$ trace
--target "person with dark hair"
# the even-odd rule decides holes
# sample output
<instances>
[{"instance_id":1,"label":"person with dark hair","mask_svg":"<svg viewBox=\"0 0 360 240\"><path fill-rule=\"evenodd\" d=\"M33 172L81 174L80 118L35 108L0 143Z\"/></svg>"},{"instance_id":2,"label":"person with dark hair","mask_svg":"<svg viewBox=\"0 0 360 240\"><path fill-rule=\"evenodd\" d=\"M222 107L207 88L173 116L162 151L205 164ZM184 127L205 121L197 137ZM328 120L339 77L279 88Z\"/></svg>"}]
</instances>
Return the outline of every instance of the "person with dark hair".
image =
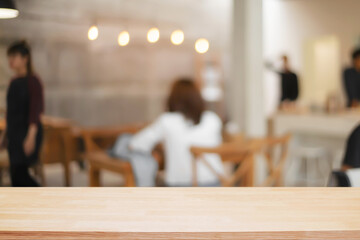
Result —
<instances>
[{"instance_id":1,"label":"person with dark hair","mask_svg":"<svg viewBox=\"0 0 360 240\"><path fill-rule=\"evenodd\" d=\"M360 168L360 147L359 149L360 143L360 125L353 130L353 131L347 141L346 149L345 154L342 165L342 170L347 170L353 168Z\"/></svg>"},{"instance_id":2,"label":"person with dark hair","mask_svg":"<svg viewBox=\"0 0 360 240\"><path fill-rule=\"evenodd\" d=\"M214 147L222 143L222 121L215 113L205 110L205 104L197 87L192 79L183 78L175 82L171 90L167 103L167 112L162 114L155 122L134 136L130 142L130 148L134 151L151 153L153 149L158 143L162 142L164 147L165 155L165 184L168 186L192 186L192 155L189 149L193 146L204 147ZM197 173L199 186L219 186L219 180L215 174L206 166L202 163L198 161ZM209 164L221 174L224 170L220 157L215 154L207 154L205 157Z\"/></svg>"},{"instance_id":3,"label":"person with dark hair","mask_svg":"<svg viewBox=\"0 0 360 240\"><path fill-rule=\"evenodd\" d=\"M39 156L39 152L42 140L42 132L41 115L44 110L44 104L43 89L41 81L35 74L32 67L31 51L29 45L24 41L12 43L7 52L10 67L13 71L15 75L11 81L7 93L6 129L2 135L0 145L3 149L7 145L10 163L10 171L12 186L19 187L34 187L39 185L31 176L28 169L31 165L35 164Z\"/></svg>"},{"instance_id":4,"label":"person with dark hair","mask_svg":"<svg viewBox=\"0 0 360 240\"><path fill-rule=\"evenodd\" d=\"M280 58L282 59L282 63L283 65L281 70L275 70L272 65L271 63L267 63L266 65L269 69L274 71L280 75L281 81L281 89L280 108L285 108L294 104L298 98L299 94L299 83L297 74L292 71L291 70L288 56L284 55Z\"/></svg>"},{"instance_id":5,"label":"person with dark hair","mask_svg":"<svg viewBox=\"0 0 360 240\"><path fill-rule=\"evenodd\" d=\"M352 62L353 66L344 70L343 77L344 85L347 97L347 106L350 107L358 107L360 102L360 48L355 50L354 50L352 54Z\"/></svg>"}]
</instances>

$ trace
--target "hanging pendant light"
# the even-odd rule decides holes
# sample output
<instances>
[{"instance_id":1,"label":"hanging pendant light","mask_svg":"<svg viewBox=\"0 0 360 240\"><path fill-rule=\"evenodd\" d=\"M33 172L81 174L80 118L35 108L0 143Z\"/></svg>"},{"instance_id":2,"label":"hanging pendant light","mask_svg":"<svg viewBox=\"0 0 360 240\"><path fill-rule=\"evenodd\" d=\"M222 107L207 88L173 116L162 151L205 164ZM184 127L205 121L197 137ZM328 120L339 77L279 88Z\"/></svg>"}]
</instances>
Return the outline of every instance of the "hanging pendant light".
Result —
<instances>
[{"instance_id":1,"label":"hanging pendant light","mask_svg":"<svg viewBox=\"0 0 360 240\"><path fill-rule=\"evenodd\" d=\"M19 15L19 11L16 9L15 4L12 0L1 0L0 3L0 19L6 19L15 18Z\"/></svg>"},{"instance_id":2,"label":"hanging pendant light","mask_svg":"<svg viewBox=\"0 0 360 240\"><path fill-rule=\"evenodd\" d=\"M130 36L128 31L122 31L118 36L118 42L119 46L125 46L129 44L130 40Z\"/></svg>"},{"instance_id":3,"label":"hanging pendant light","mask_svg":"<svg viewBox=\"0 0 360 240\"><path fill-rule=\"evenodd\" d=\"M201 38L197 40L195 44L195 49L198 53L202 54L207 52L209 48L209 42L208 40L204 38Z\"/></svg>"},{"instance_id":4,"label":"hanging pendant light","mask_svg":"<svg viewBox=\"0 0 360 240\"><path fill-rule=\"evenodd\" d=\"M94 25L90 27L88 31L88 39L92 41L97 39L99 34L98 27L95 25Z\"/></svg>"},{"instance_id":5,"label":"hanging pendant light","mask_svg":"<svg viewBox=\"0 0 360 240\"><path fill-rule=\"evenodd\" d=\"M158 28L153 28L149 29L149 30L147 34L147 38L148 42L153 43L157 42L158 41L160 37L160 33Z\"/></svg>"},{"instance_id":6,"label":"hanging pendant light","mask_svg":"<svg viewBox=\"0 0 360 240\"><path fill-rule=\"evenodd\" d=\"M176 30L172 32L171 37L171 42L175 45L179 45L183 43L184 39L184 34L182 30Z\"/></svg>"}]
</instances>

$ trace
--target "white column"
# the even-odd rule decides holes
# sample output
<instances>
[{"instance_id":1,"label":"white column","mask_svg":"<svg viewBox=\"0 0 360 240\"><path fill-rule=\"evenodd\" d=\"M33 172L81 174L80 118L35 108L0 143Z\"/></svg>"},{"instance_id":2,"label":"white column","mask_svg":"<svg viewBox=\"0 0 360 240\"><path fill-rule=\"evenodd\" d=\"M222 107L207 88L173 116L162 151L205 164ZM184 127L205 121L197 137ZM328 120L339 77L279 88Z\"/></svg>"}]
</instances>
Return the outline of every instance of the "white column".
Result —
<instances>
[{"instance_id":1,"label":"white column","mask_svg":"<svg viewBox=\"0 0 360 240\"><path fill-rule=\"evenodd\" d=\"M262 0L233 0L233 77L228 86L229 93L231 94L230 101L230 116L232 120L238 124L242 132L249 136L256 137L260 137L266 135L266 121L263 94L263 60L262 47L263 43L262 34Z\"/></svg>"}]
</instances>

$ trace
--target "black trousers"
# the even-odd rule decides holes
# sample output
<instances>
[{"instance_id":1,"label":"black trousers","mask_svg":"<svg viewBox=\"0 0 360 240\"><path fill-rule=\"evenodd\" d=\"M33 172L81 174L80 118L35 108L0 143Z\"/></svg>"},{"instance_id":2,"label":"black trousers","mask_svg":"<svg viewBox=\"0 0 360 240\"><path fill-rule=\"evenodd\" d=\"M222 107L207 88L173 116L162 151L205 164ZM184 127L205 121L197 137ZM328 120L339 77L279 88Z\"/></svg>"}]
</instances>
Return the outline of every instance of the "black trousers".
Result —
<instances>
[{"instance_id":1,"label":"black trousers","mask_svg":"<svg viewBox=\"0 0 360 240\"><path fill-rule=\"evenodd\" d=\"M26 133L15 134L13 135L8 135L9 143L8 149L10 164L10 171L12 186L17 187L36 187L40 186L34 178L30 175L29 171L29 167L37 163L39 159L39 154L43 136L43 130L41 124L38 127L38 133L36 137L36 140L34 153L29 156L26 156L23 149L23 143Z\"/></svg>"},{"instance_id":2,"label":"black trousers","mask_svg":"<svg viewBox=\"0 0 360 240\"><path fill-rule=\"evenodd\" d=\"M38 182L30 175L29 171L29 167L25 165L19 165L11 166L10 164L10 171L12 186L15 187L38 187L40 186Z\"/></svg>"}]
</instances>

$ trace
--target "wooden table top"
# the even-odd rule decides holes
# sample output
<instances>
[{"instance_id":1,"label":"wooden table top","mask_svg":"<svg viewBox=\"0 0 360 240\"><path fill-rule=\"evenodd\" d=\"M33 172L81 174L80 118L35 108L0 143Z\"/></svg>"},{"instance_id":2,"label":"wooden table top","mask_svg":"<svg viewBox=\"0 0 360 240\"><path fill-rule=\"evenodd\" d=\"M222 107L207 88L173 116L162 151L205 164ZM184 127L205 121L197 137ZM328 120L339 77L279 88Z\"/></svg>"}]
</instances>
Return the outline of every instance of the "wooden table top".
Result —
<instances>
[{"instance_id":1,"label":"wooden table top","mask_svg":"<svg viewBox=\"0 0 360 240\"><path fill-rule=\"evenodd\" d=\"M35 189L15 188L0 188L0 239L115 239L119 238L134 239L147 239L151 238L160 239L192 239L196 238L207 239L290 239L298 238L315 239L360 239L360 189L354 188L171 188L39 188Z\"/></svg>"}]
</instances>

